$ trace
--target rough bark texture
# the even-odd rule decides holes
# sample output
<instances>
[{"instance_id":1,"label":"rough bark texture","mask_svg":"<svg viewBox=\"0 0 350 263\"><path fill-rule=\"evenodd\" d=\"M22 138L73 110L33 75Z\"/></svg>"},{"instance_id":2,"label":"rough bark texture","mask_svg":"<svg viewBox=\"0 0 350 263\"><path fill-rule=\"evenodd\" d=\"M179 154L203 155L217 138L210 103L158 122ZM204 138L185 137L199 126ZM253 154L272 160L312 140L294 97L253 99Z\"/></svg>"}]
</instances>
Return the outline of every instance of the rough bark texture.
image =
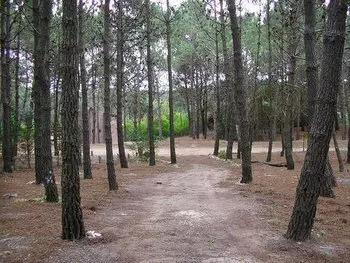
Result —
<instances>
[{"instance_id":1,"label":"rough bark texture","mask_svg":"<svg viewBox=\"0 0 350 263\"><path fill-rule=\"evenodd\" d=\"M33 86L34 96L34 104L35 110L34 114L35 126L35 144L36 152L35 160L36 182L45 184L46 201L54 202L58 202L58 193L52 166L51 139L51 111L49 65L49 54L50 32L50 28L52 12L52 5L51 0L40 1L36 0L33 3L33 10L34 24L36 33L34 33L34 82Z\"/></svg>"},{"instance_id":2,"label":"rough bark texture","mask_svg":"<svg viewBox=\"0 0 350 263\"><path fill-rule=\"evenodd\" d=\"M345 36L345 25L347 6L347 0L335 0L330 2L328 9L329 13L325 31L323 53L321 68L321 77L320 86L317 92L317 97L315 103L314 114L310 130L309 144L296 193L296 198L291 218L286 235L287 238L298 241L303 241L310 237L316 212L317 200L320 193L323 175L326 168L328 151L333 128L337 97L339 88L341 73L343 51Z\"/></svg>"},{"instance_id":3,"label":"rough bark texture","mask_svg":"<svg viewBox=\"0 0 350 263\"><path fill-rule=\"evenodd\" d=\"M111 118L110 113L111 109L110 102L110 6L110 0L106 0L104 6L104 31L103 48L104 70L104 116L105 136L106 156L106 160L108 175L109 191L117 190L118 186L116 181L116 177L114 164L112 143L111 126Z\"/></svg>"},{"instance_id":4,"label":"rough bark texture","mask_svg":"<svg viewBox=\"0 0 350 263\"><path fill-rule=\"evenodd\" d=\"M123 75L124 71L123 50L124 43L123 26L123 0L118 0L117 5L118 9L117 28L117 118L116 116L117 124L117 130L118 144L119 156L121 168L128 168L128 163L125 151L124 139L123 122Z\"/></svg>"},{"instance_id":5,"label":"rough bark texture","mask_svg":"<svg viewBox=\"0 0 350 263\"><path fill-rule=\"evenodd\" d=\"M304 41L305 45L306 67L306 76L308 91L308 120L309 126L311 125L314 112L315 100L319 84L318 69L319 67L316 55L316 45L317 43L315 27L316 23L316 4L315 0L308 0L304 1L305 19L305 24ZM334 197L334 193L331 187L335 185L335 176L328 157L327 160L327 168L325 171L324 177L322 179L324 184L321 184L321 190L320 195L326 197Z\"/></svg>"},{"instance_id":6,"label":"rough bark texture","mask_svg":"<svg viewBox=\"0 0 350 263\"><path fill-rule=\"evenodd\" d=\"M2 153L3 161L3 171L11 173L13 169L13 165L11 135L11 87L10 64L11 60L10 59L10 1L2 0L0 9L1 17L1 99L3 110L3 114L2 118L3 126Z\"/></svg>"},{"instance_id":7,"label":"rough bark texture","mask_svg":"<svg viewBox=\"0 0 350 263\"><path fill-rule=\"evenodd\" d=\"M83 146L83 161L84 179L92 179L91 163L90 154L89 117L88 112L88 92L86 76L85 55L84 27L84 4L82 0L79 0L79 17L78 15L79 23L79 53L80 75L80 79L82 98L82 124Z\"/></svg>"},{"instance_id":8,"label":"rough bark texture","mask_svg":"<svg viewBox=\"0 0 350 263\"><path fill-rule=\"evenodd\" d=\"M241 35L240 30L238 24L236 13L235 0L229 0L228 3L229 12L231 23L231 27L233 43L234 57L234 81L235 100L236 102L239 120L240 138L240 148L242 156L242 176L241 183L250 183L252 180L251 155L251 150L249 138L250 138L249 131L249 126L247 104L247 98L245 85L244 80L244 76L242 60Z\"/></svg>"},{"instance_id":9,"label":"rough bark texture","mask_svg":"<svg viewBox=\"0 0 350 263\"><path fill-rule=\"evenodd\" d=\"M168 71L169 91L169 124L170 146L170 159L172 164L174 164L178 161L176 159L175 144L174 123L173 95L173 86L172 67L172 63L171 56L172 58L171 41L171 24L170 26L171 13L169 4L169 0L166 1L167 7L166 32L167 32L167 53L168 51L167 58Z\"/></svg>"},{"instance_id":10,"label":"rough bark texture","mask_svg":"<svg viewBox=\"0 0 350 263\"><path fill-rule=\"evenodd\" d=\"M78 62L77 37L78 33L77 22L77 1L71 0L63 0L63 11L62 26L63 30L62 53L62 145L62 177L61 181L62 189L62 238L69 240L82 239L85 235L85 231L81 206L79 170L79 138L78 115L79 92L78 77Z\"/></svg>"},{"instance_id":11,"label":"rough bark texture","mask_svg":"<svg viewBox=\"0 0 350 263\"><path fill-rule=\"evenodd\" d=\"M153 62L151 51L151 15L150 0L146 0L146 28L147 50L147 68L148 90L148 124L149 146L149 165L154 167L155 163L155 148L154 137L153 122L154 124L153 115L153 94L154 86L153 66Z\"/></svg>"}]
</instances>

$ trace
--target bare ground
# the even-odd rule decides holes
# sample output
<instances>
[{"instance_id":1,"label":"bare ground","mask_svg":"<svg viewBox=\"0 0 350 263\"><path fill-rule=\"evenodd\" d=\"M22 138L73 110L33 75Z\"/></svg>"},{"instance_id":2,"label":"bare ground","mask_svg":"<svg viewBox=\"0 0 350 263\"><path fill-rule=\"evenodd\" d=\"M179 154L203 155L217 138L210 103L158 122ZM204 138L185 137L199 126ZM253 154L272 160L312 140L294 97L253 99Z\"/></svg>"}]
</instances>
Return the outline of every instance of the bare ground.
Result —
<instances>
[{"instance_id":1,"label":"bare ground","mask_svg":"<svg viewBox=\"0 0 350 263\"><path fill-rule=\"evenodd\" d=\"M283 238L293 206L295 189L300 173L304 152L294 153L296 167L295 171L288 171L284 168L273 167L261 164L265 157L265 143L254 144L253 159L258 162L253 164L254 183L250 185L238 185L241 170L240 161L226 162L211 157L212 140L192 140L188 138L178 138L177 143L178 166L168 164L167 141L159 144L157 166L151 167L132 158L129 169L116 168L119 189L116 193L107 191L108 187L105 165L98 163L98 155L103 155L103 146L94 147L93 180L81 180L82 203L86 230L93 230L102 234L101 238L70 242L60 240L61 222L61 208L59 204L38 203L43 192L43 187L29 183L34 180L34 171L30 169L19 170L10 176L5 174L0 179L0 262L182 262L350 262L350 176L348 171L336 174L340 177L336 199L320 199L312 239L303 243L294 243ZM277 144L273 159L277 163L285 161L278 154L279 147ZM333 167L337 167L334 151L331 155ZM56 168L57 181L60 181L59 168ZM301 149L301 142L296 142L296 147ZM17 194L17 197L9 197L5 194Z\"/></svg>"}]
</instances>

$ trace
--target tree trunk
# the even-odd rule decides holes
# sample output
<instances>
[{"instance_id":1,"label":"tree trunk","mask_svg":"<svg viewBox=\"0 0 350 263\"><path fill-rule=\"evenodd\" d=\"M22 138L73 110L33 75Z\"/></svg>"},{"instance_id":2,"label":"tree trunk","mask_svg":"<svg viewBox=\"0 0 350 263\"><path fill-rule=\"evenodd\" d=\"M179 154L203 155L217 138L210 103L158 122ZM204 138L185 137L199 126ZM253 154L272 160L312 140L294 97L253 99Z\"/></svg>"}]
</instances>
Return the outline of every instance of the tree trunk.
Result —
<instances>
[{"instance_id":1,"label":"tree trunk","mask_svg":"<svg viewBox=\"0 0 350 263\"><path fill-rule=\"evenodd\" d=\"M314 112L316 97L319 84L318 69L319 66L317 61L316 54L316 44L317 44L315 27L316 25L316 4L314 0L308 0L304 1L305 17L305 25L304 40L305 46L306 68L306 76L308 91L308 116L309 130L311 125ZM332 187L335 183L335 176L332 168L328 158L326 158L327 163L324 176L322 180L324 182L321 187L320 195L326 197L334 197L334 193ZM308 143L311 141L309 139Z\"/></svg>"},{"instance_id":2,"label":"tree trunk","mask_svg":"<svg viewBox=\"0 0 350 263\"><path fill-rule=\"evenodd\" d=\"M123 25L123 0L118 0L117 5L118 9L117 26L117 128L118 146L120 163L122 168L128 168L128 162L126 157L124 141L123 120L123 76L124 72L123 49L124 44Z\"/></svg>"},{"instance_id":3,"label":"tree trunk","mask_svg":"<svg viewBox=\"0 0 350 263\"><path fill-rule=\"evenodd\" d=\"M79 18L78 16L79 22L79 43L78 41L79 49L80 79L81 86L82 100L82 123L83 145L83 161L84 179L92 179L91 163L90 154L90 134L89 123L88 100L88 92L86 76L85 56L84 23L84 17L85 19L84 10L84 4L82 0L79 0Z\"/></svg>"},{"instance_id":4,"label":"tree trunk","mask_svg":"<svg viewBox=\"0 0 350 263\"><path fill-rule=\"evenodd\" d=\"M59 127L59 90L60 74L60 70L57 69L55 82L54 83L55 98L54 109L54 121L53 125L54 141L54 156L59 156L59 132L60 134ZM57 59L60 60L60 59L61 58ZM60 54L60 49L59 52Z\"/></svg>"},{"instance_id":5,"label":"tree trunk","mask_svg":"<svg viewBox=\"0 0 350 263\"><path fill-rule=\"evenodd\" d=\"M33 8L34 26L36 29L34 35L34 85L33 83L35 113L34 113L36 141L35 142L35 147L39 146L36 152L35 160L36 182L44 184L45 188L46 200L50 202L58 202L58 193L52 166L51 139L51 111L49 65L49 56L50 30L52 11L52 5L51 0L47 0L40 2L36 0L33 3Z\"/></svg>"},{"instance_id":6,"label":"tree trunk","mask_svg":"<svg viewBox=\"0 0 350 263\"><path fill-rule=\"evenodd\" d=\"M150 0L146 0L146 28L147 50L147 67L148 89L148 99L149 103L148 108L148 124L149 144L150 156L149 163L150 167L155 165L155 146L154 137L153 122L154 124L153 117L153 94L154 86L153 65L153 61L151 51L151 29L152 31L151 24L151 15Z\"/></svg>"},{"instance_id":7,"label":"tree trunk","mask_svg":"<svg viewBox=\"0 0 350 263\"><path fill-rule=\"evenodd\" d=\"M171 38L171 23L170 25L171 13L169 4L169 0L166 1L167 7L166 32L167 32L167 60L168 70L169 92L169 125L170 147L170 159L172 164L176 164L177 162L176 158L175 145L174 123L174 118L173 97L173 87L172 66L172 59Z\"/></svg>"},{"instance_id":8,"label":"tree trunk","mask_svg":"<svg viewBox=\"0 0 350 263\"><path fill-rule=\"evenodd\" d=\"M219 36L217 19L216 2L215 0L214 0L214 4L215 26L215 85L216 107L216 127L215 131L216 131L213 155L218 157L221 132L220 118L221 116L221 105L220 100L221 102L220 93L220 86L219 73L220 75L219 68Z\"/></svg>"},{"instance_id":9,"label":"tree trunk","mask_svg":"<svg viewBox=\"0 0 350 263\"><path fill-rule=\"evenodd\" d=\"M109 190L112 191L119 189L116 180L116 176L114 164L113 153L112 139L111 130L111 118L110 113L111 109L110 102L110 41L111 43L110 34L110 0L105 0L104 9L104 29L103 48L104 70L104 119L105 135L106 157L106 163L108 172L108 176Z\"/></svg>"},{"instance_id":10,"label":"tree trunk","mask_svg":"<svg viewBox=\"0 0 350 263\"><path fill-rule=\"evenodd\" d=\"M79 167L78 161L79 149L78 107L79 99L79 86L77 81L78 77L78 62L77 37L78 33L77 16L77 1L71 0L63 0L63 9L62 26L63 30L62 53L62 134L62 177L61 181L62 189L62 239L72 240L85 238L85 231L81 206L80 190Z\"/></svg>"},{"instance_id":11,"label":"tree trunk","mask_svg":"<svg viewBox=\"0 0 350 263\"><path fill-rule=\"evenodd\" d=\"M92 119L93 117L92 126L92 143L95 144L96 142L96 131L98 132L97 128L96 111L96 74L96 69L95 62L93 62L92 69L92 75L93 73L92 80L92 101L93 105L92 110Z\"/></svg>"},{"instance_id":12,"label":"tree trunk","mask_svg":"<svg viewBox=\"0 0 350 263\"><path fill-rule=\"evenodd\" d=\"M332 135L333 140L336 153L339 165L339 172L344 172L344 165L341 154L338 143L336 136L336 133L334 129Z\"/></svg>"},{"instance_id":13,"label":"tree trunk","mask_svg":"<svg viewBox=\"0 0 350 263\"><path fill-rule=\"evenodd\" d=\"M21 39L21 33L19 30L17 37L16 55L15 70L15 103L14 120L13 141L13 156L17 156L18 143L19 131L20 127L19 110L19 99L20 101L19 90L20 83L19 79L20 59ZM18 27L20 28L22 23L21 16L19 16Z\"/></svg>"},{"instance_id":14,"label":"tree trunk","mask_svg":"<svg viewBox=\"0 0 350 263\"><path fill-rule=\"evenodd\" d=\"M286 235L287 238L297 241L303 241L310 237L317 206L317 200L319 196L324 172L326 168L329 145L332 133L336 108L336 103L341 77L342 58L345 38L345 26L347 7L347 0L335 0L330 2L328 9L329 14L325 30L323 56L321 67L321 76L319 88L317 92L316 103L314 109L314 113L310 131L309 144L306 154L296 194L296 199Z\"/></svg>"},{"instance_id":15,"label":"tree trunk","mask_svg":"<svg viewBox=\"0 0 350 263\"><path fill-rule=\"evenodd\" d=\"M11 140L12 140L11 135L11 87L10 64L11 61L10 56L10 38L11 40L10 31L10 1L2 0L1 3L0 14L1 12L1 96L3 111L2 122L3 120L3 135L2 146L3 168L4 172L12 173L13 167L13 158L12 154L13 152Z\"/></svg>"},{"instance_id":16,"label":"tree trunk","mask_svg":"<svg viewBox=\"0 0 350 263\"><path fill-rule=\"evenodd\" d=\"M242 58L241 37L237 19L236 12L235 0L229 0L228 3L229 12L231 23L231 27L233 43L234 57L234 79L235 77L234 85L235 97L239 119L239 125L241 141L240 142L240 147L242 154L242 176L241 183L250 183L252 180L251 157L251 150L249 138L250 138L249 131L248 111L247 106L247 98L245 85L244 80L244 76Z\"/></svg>"}]
</instances>

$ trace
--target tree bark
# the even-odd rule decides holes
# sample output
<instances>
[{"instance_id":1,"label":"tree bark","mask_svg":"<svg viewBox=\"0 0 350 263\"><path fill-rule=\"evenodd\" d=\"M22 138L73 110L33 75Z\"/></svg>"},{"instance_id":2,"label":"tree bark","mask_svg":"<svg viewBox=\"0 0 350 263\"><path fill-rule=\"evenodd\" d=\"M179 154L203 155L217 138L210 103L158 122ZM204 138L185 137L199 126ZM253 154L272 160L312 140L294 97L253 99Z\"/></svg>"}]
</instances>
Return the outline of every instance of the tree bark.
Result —
<instances>
[{"instance_id":1,"label":"tree bark","mask_svg":"<svg viewBox=\"0 0 350 263\"><path fill-rule=\"evenodd\" d=\"M78 14L79 24L79 43L78 41L79 49L80 79L82 98L82 123L83 145L83 161L84 179L92 179L91 163L90 154L90 139L89 124L88 101L88 92L86 76L85 56L84 23L84 4L82 0L79 0Z\"/></svg>"},{"instance_id":2,"label":"tree bark","mask_svg":"<svg viewBox=\"0 0 350 263\"><path fill-rule=\"evenodd\" d=\"M109 190L112 191L119 189L116 180L116 176L114 164L113 153L112 139L111 130L111 118L110 113L111 109L110 102L110 41L111 43L110 34L110 0L105 0L104 9L104 28L103 49L104 71L104 119L105 135L106 157L106 163L108 172L108 176Z\"/></svg>"},{"instance_id":3,"label":"tree bark","mask_svg":"<svg viewBox=\"0 0 350 263\"><path fill-rule=\"evenodd\" d=\"M81 208L79 168L79 138L78 115L79 92L78 77L78 56L79 52L77 44L78 27L77 22L77 1L71 0L63 0L63 9L62 26L63 30L62 53L62 118L62 175L61 183L62 187L62 239L72 240L84 238L85 232L82 209Z\"/></svg>"},{"instance_id":4,"label":"tree bark","mask_svg":"<svg viewBox=\"0 0 350 263\"><path fill-rule=\"evenodd\" d=\"M167 60L168 70L169 92L169 125L170 147L170 159L172 164L176 164L177 162L176 157L175 144L174 123L174 118L173 97L173 87L172 66L172 59L171 38L171 23L170 25L171 13L169 4L169 0L166 1L167 7L166 32L167 32Z\"/></svg>"},{"instance_id":5,"label":"tree bark","mask_svg":"<svg viewBox=\"0 0 350 263\"><path fill-rule=\"evenodd\" d=\"M12 154L13 152L11 140L12 140L11 135L11 86L10 65L11 61L10 56L10 38L11 40L10 31L10 1L2 0L0 9L1 17L1 96L3 111L2 121L3 123L3 137L2 146L3 168L4 172L12 173L13 169L13 158Z\"/></svg>"},{"instance_id":6,"label":"tree bark","mask_svg":"<svg viewBox=\"0 0 350 263\"><path fill-rule=\"evenodd\" d=\"M124 72L123 49L124 44L123 23L123 0L118 0L117 5L118 9L117 26L117 130L118 146L120 163L122 168L128 168L128 163L125 151L124 139L123 122L123 78Z\"/></svg>"},{"instance_id":7,"label":"tree bark","mask_svg":"<svg viewBox=\"0 0 350 263\"><path fill-rule=\"evenodd\" d=\"M313 225L317 207L317 200L320 194L322 179L326 168L329 145L332 133L336 108L336 103L341 77L342 59L345 37L345 26L347 7L347 0L335 0L330 2L328 9L329 13L325 30L324 39L323 57L321 67L321 75L320 84L315 103L313 119L311 125L309 141L309 146L306 153L304 163L296 193L296 199L286 235L287 238L297 241L303 241L310 237Z\"/></svg>"},{"instance_id":8,"label":"tree bark","mask_svg":"<svg viewBox=\"0 0 350 263\"><path fill-rule=\"evenodd\" d=\"M147 68L148 90L148 124L149 146L150 156L149 163L150 167L155 165L155 148L154 137L153 122L154 124L153 115L153 94L154 86L153 65L153 61L151 51L151 15L150 0L146 0L146 28L147 50Z\"/></svg>"},{"instance_id":9,"label":"tree bark","mask_svg":"<svg viewBox=\"0 0 350 263\"><path fill-rule=\"evenodd\" d=\"M215 124L216 122L216 127L215 131L216 131L213 155L218 157L221 132L221 127L220 123L221 113L221 102L220 93L219 68L219 36L217 19L216 2L215 0L214 1L214 5L215 25L215 86L216 108L216 117Z\"/></svg>"},{"instance_id":10,"label":"tree bark","mask_svg":"<svg viewBox=\"0 0 350 263\"><path fill-rule=\"evenodd\" d=\"M231 23L231 27L233 43L234 57L234 85L235 97L239 119L239 125L241 141L240 142L240 147L242 155L242 176L241 183L250 183L252 180L251 155L251 150L249 138L250 138L249 131L248 111L247 106L247 98L245 85L244 80L244 76L242 59L241 36L236 14L235 0L228 0L228 6Z\"/></svg>"},{"instance_id":11,"label":"tree bark","mask_svg":"<svg viewBox=\"0 0 350 263\"><path fill-rule=\"evenodd\" d=\"M317 92L319 84L318 68L319 68L316 56L316 33L315 29L316 23L316 5L315 0L304 0L305 20L305 25L304 40L305 46L306 68L306 76L308 91L308 116L309 130L313 118ZM321 184L321 188L320 195L326 197L334 197L334 193L331 186L335 186L335 176L328 157L327 159L327 164L324 176L322 179L324 183Z\"/></svg>"},{"instance_id":12,"label":"tree bark","mask_svg":"<svg viewBox=\"0 0 350 263\"><path fill-rule=\"evenodd\" d=\"M33 5L33 12L35 32L34 35L34 82L33 86L34 96L34 102L35 110L34 114L35 126L35 148L39 148L34 152L36 153L35 160L36 182L44 184L45 188L46 200L50 202L58 202L58 193L52 166L51 139L51 102L50 98L49 55L50 31L52 12L52 5L51 0L40 1L34 0Z\"/></svg>"}]
</instances>

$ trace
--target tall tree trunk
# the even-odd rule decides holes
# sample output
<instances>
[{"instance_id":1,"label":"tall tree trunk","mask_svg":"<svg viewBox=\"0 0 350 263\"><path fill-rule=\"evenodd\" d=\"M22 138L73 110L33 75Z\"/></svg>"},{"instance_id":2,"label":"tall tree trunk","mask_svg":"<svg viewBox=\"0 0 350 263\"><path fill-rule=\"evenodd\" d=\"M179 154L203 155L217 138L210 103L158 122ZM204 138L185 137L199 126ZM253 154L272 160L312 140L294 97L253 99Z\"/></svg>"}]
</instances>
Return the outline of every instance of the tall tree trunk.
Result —
<instances>
[{"instance_id":1,"label":"tall tree trunk","mask_svg":"<svg viewBox=\"0 0 350 263\"><path fill-rule=\"evenodd\" d=\"M79 15L78 20L79 18L79 43L78 41L79 49L79 53L80 75L80 80L82 92L82 123L83 145L83 161L84 179L92 179L91 163L90 154L90 135L89 122L88 99L88 92L86 76L87 75L86 70L85 62L85 58L84 21L85 16L84 13L84 4L82 0L79 0L79 9L78 11Z\"/></svg>"},{"instance_id":2,"label":"tall tree trunk","mask_svg":"<svg viewBox=\"0 0 350 263\"><path fill-rule=\"evenodd\" d=\"M166 1L167 7L166 32L167 32L167 62L168 70L169 92L169 125L170 147L170 159L172 164L176 164L177 162L176 158L175 145L174 123L174 117L173 96L173 87L172 66L172 59L171 38L171 23L170 25L171 13L169 4L169 0Z\"/></svg>"},{"instance_id":3,"label":"tall tree trunk","mask_svg":"<svg viewBox=\"0 0 350 263\"><path fill-rule=\"evenodd\" d=\"M104 9L104 28L103 49L104 71L104 119L105 135L106 157L106 162L108 173L109 191L117 190L118 186L116 180L116 176L114 164L113 153L112 139L111 130L111 118L110 113L111 109L110 102L110 40L110 0L105 0Z\"/></svg>"},{"instance_id":4,"label":"tall tree trunk","mask_svg":"<svg viewBox=\"0 0 350 263\"><path fill-rule=\"evenodd\" d=\"M37 183L43 183L45 187L46 200L50 202L58 202L58 193L52 166L51 139L51 112L50 87L49 66L50 64L49 57L50 30L52 11L52 5L51 0L47 0L40 2L38 0L34 0L33 5L33 12L35 32L34 35L34 83L33 87L34 93L34 100L35 112L34 114L36 139L35 146L39 145L39 148L36 152L35 160L36 180Z\"/></svg>"},{"instance_id":5,"label":"tall tree trunk","mask_svg":"<svg viewBox=\"0 0 350 263\"><path fill-rule=\"evenodd\" d=\"M118 0L117 5L118 9L117 26L117 130L118 146L120 163L122 168L128 168L128 162L126 157L124 141L123 120L123 76L124 72L123 49L124 44L123 25L123 0Z\"/></svg>"},{"instance_id":6,"label":"tall tree trunk","mask_svg":"<svg viewBox=\"0 0 350 263\"><path fill-rule=\"evenodd\" d=\"M14 120L13 141L13 156L17 156L18 143L19 131L20 127L19 110L19 98L20 100L19 89L20 83L19 79L20 59L21 39L21 31L19 30L17 34L16 56L15 69L15 103ZM18 27L20 28L22 23L21 16L19 16Z\"/></svg>"},{"instance_id":7,"label":"tall tree trunk","mask_svg":"<svg viewBox=\"0 0 350 263\"><path fill-rule=\"evenodd\" d=\"M319 84L318 67L319 67L316 56L316 33L315 29L316 23L316 4L315 0L304 0L305 20L305 24L304 41L305 45L306 67L306 76L308 91L308 116L309 130L311 125L314 113L316 102L316 97L318 89ZM321 188L320 195L326 197L333 197L334 193L331 186L335 186L335 176L328 157L327 158L327 168L323 177L322 176L323 183L321 184Z\"/></svg>"},{"instance_id":8,"label":"tall tree trunk","mask_svg":"<svg viewBox=\"0 0 350 263\"><path fill-rule=\"evenodd\" d=\"M85 232L82 209L81 208L80 188L79 167L79 142L78 111L79 96L78 73L78 57L79 51L77 48L77 37L78 33L77 16L77 1L73 0L63 0L63 12L62 23L63 27L62 56L62 139L62 177L61 181L62 189L62 239L73 240L85 238Z\"/></svg>"},{"instance_id":9,"label":"tall tree trunk","mask_svg":"<svg viewBox=\"0 0 350 263\"><path fill-rule=\"evenodd\" d=\"M2 146L3 168L4 172L12 173L13 167L13 154L11 138L11 87L10 64L11 61L10 56L10 43L11 39L10 32L11 34L10 21L10 1L2 0L1 3L0 14L1 12L1 96L3 111L2 122L3 120L3 135Z\"/></svg>"},{"instance_id":10,"label":"tall tree trunk","mask_svg":"<svg viewBox=\"0 0 350 263\"><path fill-rule=\"evenodd\" d=\"M59 92L60 74L60 70L57 69L55 82L54 83L55 98L54 109L54 121L53 125L54 141L54 156L59 156L59 132L60 134L59 127ZM61 58L57 59L60 60L60 59Z\"/></svg>"},{"instance_id":11,"label":"tall tree trunk","mask_svg":"<svg viewBox=\"0 0 350 263\"><path fill-rule=\"evenodd\" d=\"M249 131L248 111L247 106L247 98L244 80L244 76L242 58L241 37L240 30L237 19L236 12L235 0L229 0L228 3L229 12L231 23L231 27L233 43L234 57L234 84L235 98L238 112L239 120L240 125L239 125L241 141L240 142L240 147L242 154L242 176L241 183L250 183L252 180L251 155L251 150L249 138L250 138Z\"/></svg>"},{"instance_id":12,"label":"tall tree trunk","mask_svg":"<svg viewBox=\"0 0 350 263\"><path fill-rule=\"evenodd\" d=\"M146 28L147 50L147 68L148 90L148 99L149 103L148 108L148 126L149 144L150 156L149 163L150 167L155 165L155 146L154 137L153 122L154 124L153 117L153 94L154 86L153 65L153 61L151 51L151 15L150 0L146 0Z\"/></svg>"},{"instance_id":13,"label":"tall tree trunk","mask_svg":"<svg viewBox=\"0 0 350 263\"><path fill-rule=\"evenodd\" d=\"M324 35L324 40L323 57L321 67L321 75L320 83L316 98L318 103L315 104L313 118L310 131L309 143L296 193L296 199L286 235L287 238L297 241L303 241L310 237L313 225L317 207L317 200L320 193L323 175L326 168L329 145L332 133L336 108L336 102L341 78L342 58L344 45L347 4L347 0L335 0L330 2L328 9L328 17ZM308 2L313 0L304 0Z\"/></svg>"},{"instance_id":14,"label":"tall tree trunk","mask_svg":"<svg viewBox=\"0 0 350 263\"><path fill-rule=\"evenodd\" d=\"M221 105L220 101L221 101L220 95L219 66L219 36L217 20L216 1L214 0L215 32L215 86L216 108L216 117L215 124L216 122L216 127L215 131L216 131L215 137L214 150L213 154L214 156L218 156L221 133L220 116L221 118Z\"/></svg>"}]
</instances>

